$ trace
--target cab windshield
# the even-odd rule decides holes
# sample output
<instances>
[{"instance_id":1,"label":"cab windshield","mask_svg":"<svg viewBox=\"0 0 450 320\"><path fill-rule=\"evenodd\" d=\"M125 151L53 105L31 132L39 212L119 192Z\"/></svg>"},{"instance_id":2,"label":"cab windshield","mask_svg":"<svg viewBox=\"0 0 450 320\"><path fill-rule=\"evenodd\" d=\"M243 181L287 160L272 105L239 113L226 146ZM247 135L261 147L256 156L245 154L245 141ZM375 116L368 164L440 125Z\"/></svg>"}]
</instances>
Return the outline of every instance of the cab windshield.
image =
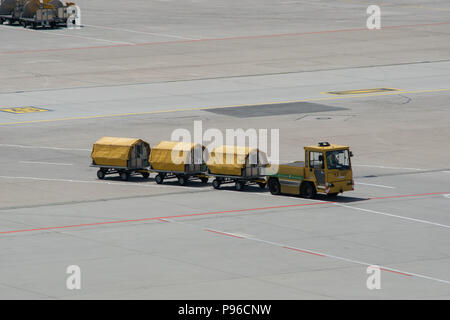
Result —
<instances>
[{"instance_id":1,"label":"cab windshield","mask_svg":"<svg viewBox=\"0 0 450 320\"><path fill-rule=\"evenodd\" d=\"M330 151L326 152L326 156L327 164L328 169L333 169L346 170L350 169L350 164L349 151L347 150L333 150L335 151Z\"/></svg>"}]
</instances>

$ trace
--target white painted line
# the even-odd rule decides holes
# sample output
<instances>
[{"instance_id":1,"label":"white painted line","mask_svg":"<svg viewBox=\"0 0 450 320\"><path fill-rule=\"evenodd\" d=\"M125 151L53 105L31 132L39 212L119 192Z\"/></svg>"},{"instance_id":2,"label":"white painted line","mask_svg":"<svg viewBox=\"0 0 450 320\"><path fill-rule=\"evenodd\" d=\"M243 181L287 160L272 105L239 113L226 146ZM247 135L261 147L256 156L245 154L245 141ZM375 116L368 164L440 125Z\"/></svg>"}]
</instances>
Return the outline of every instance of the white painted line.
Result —
<instances>
[{"instance_id":1,"label":"white painted line","mask_svg":"<svg viewBox=\"0 0 450 320\"><path fill-rule=\"evenodd\" d=\"M299 248L284 244L272 242L256 238L248 238L244 237L245 239L263 242L266 243L283 247L287 247L298 250L306 252L310 252L315 254L322 255L326 257L348 262L362 265L366 266L377 265L382 269L410 275L418 277L443 283L450 284L450 281L432 277L420 274L412 273L408 271L404 271L372 263L365 262L351 259L343 257L333 255L326 253L308 249Z\"/></svg>"},{"instance_id":2,"label":"white painted line","mask_svg":"<svg viewBox=\"0 0 450 320\"><path fill-rule=\"evenodd\" d=\"M39 149L58 150L77 151L91 151L91 149L72 148L59 147L55 147L37 146L29 146L23 145L5 144L0 144L0 147L5 147L20 148Z\"/></svg>"},{"instance_id":3,"label":"white painted line","mask_svg":"<svg viewBox=\"0 0 450 320\"><path fill-rule=\"evenodd\" d=\"M365 183L359 182L355 182L355 184L360 185L364 185L378 187L384 188L395 189L396 187L381 185L375 184Z\"/></svg>"},{"instance_id":4,"label":"white painted line","mask_svg":"<svg viewBox=\"0 0 450 320\"><path fill-rule=\"evenodd\" d=\"M410 221L426 224L442 227L446 228L450 228L450 225L446 225L426 220L412 218L388 213L382 212L356 207L345 205L338 203L334 203L335 205L343 207L370 213L382 215Z\"/></svg>"},{"instance_id":5,"label":"white painted line","mask_svg":"<svg viewBox=\"0 0 450 320\"><path fill-rule=\"evenodd\" d=\"M84 26L95 28L98 28L112 30L127 32L133 33L150 35L162 37L166 37L173 38L189 40L201 40L197 38L195 38L187 37L169 34L158 33L154 33L150 32L133 30L121 28L108 27L104 26L92 25L88 25L84 24Z\"/></svg>"},{"instance_id":6,"label":"white painted line","mask_svg":"<svg viewBox=\"0 0 450 320\"><path fill-rule=\"evenodd\" d=\"M414 168L404 167L392 167L388 166L372 165L364 165L358 164L360 165L351 165L354 167L368 167L377 168L388 169L399 170L397 169L406 170L419 171L423 171L427 169Z\"/></svg>"},{"instance_id":7,"label":"white painted line","mask_svg":"<svg viewBox=\"0 0 450 320\"><path fill-rule=\"evenodd\" d=\"M390 271L402 274L439 282L447 284L450 284L450 281L429 276L410 272L392 268L375 263L370 263L333 255L326 253L309 249L300 248L285 244L270 241L250 236L247 236L244 234L233 233L232 235L238 236L245 240L249 240L279 247L292 249L307 253L313 254L317 255L347 262L366 266L377 265L382 269L386 271ZM192 227L204 229L208 229L212 230L211 228L185 222L186 221L178 221L170 220L166 219L166 221L179 224L187 225ZM231 233L215 229L214 231L218 232L225 234L231 234Z\"/></svg>"},{"instance_id":8,"label":"white painted line","mask_svg":"<svg viewBox=\"0 0 450 320\"><path fill-rule=\"evenodd\" d=\"M0 26L0 27L7 28L11 30L19 30L33 32L43 33L53 35L78 38L89 40L90 40L120 44L125 44L134 45L135 43L120 41L118 41L103 39L89 37L81 36L70 34L66 34L55 32L56 31L51 32L47 31L30 29L26 28L18 28L13 26L1 25Z\"/></svg>"},{"instance_id":9,"label":"white painted line","mask_svg":"<svg viewBox=\"0 0 450 320\"><path fill-rule=\"evenodd\" d=\"M27 161L20 161L20 163L29 164L34 164L51 165L58 165L67 166L71 166L74 164L63 163L59 163L43 162Z\"/></svg>"},{"instance_id":10,"label":"white painted line","mask_svg":"<svg viewBox=\"0 0 450 320\"><path fill-rule=\"evenodd\" d=\"M117 186L140 187L154 187L159 188L163 187L168 188L178 188L186 190L190 190L183 186L167 185L159 185L147 183L137 183L129 182L131 183L126 183L103 181L97 181L79 180L65 179L49 178L27 177L23 177L17 176L19 177L9 176L0 176L0 179L14 179L25 180L46 181L55 182L78 183L94 184L111 185ZM198 191L208 191L211 189L195 189Z\"/></svg>"}]
</instances>

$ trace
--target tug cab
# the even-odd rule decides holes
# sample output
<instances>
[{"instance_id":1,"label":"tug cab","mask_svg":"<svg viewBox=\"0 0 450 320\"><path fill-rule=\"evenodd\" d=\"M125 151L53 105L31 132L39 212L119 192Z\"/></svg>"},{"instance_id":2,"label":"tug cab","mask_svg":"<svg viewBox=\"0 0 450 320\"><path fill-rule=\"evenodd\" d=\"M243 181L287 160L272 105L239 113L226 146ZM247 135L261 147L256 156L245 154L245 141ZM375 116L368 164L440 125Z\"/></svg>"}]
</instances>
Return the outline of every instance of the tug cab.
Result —
<instances>
[{"instance_id":1,"label":"tug cab","mask_svg":"<svg viewBox=\"0 0 450 320\"><path fill-rule=\"evenodd\" d=\"M340 145L333 145L327 142L321 142L317 145L304 147L305 155L305 161L298 161L291 163L274 166L275 171L271 172L267 175L269 189L272 194L279 194L283 193L288 194L299 195L306 198L314 198L318 193L330 196L335 196L339 193L353 190L354 186L351 162L352 153L348 146Z\"/></svg>"}]
</instances>

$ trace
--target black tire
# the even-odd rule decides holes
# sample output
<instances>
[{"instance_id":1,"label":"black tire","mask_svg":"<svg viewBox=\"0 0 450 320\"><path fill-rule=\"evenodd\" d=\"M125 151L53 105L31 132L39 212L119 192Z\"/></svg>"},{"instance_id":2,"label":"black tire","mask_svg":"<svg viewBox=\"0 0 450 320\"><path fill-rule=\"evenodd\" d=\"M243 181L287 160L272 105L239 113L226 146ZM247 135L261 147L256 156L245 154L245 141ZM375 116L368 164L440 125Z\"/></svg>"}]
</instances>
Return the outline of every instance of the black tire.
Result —
<instances>
[{"instance_id":1,"label":"black tire","mask_svg":"<svg viewBox=\"0 0 450 320\"><path fill-rule=\"evenodd\" d=\"M266 187L266 183L258 183L259 186L261 190L264 190Z\"/></svg>"},{"instance_id":2,"label":"black tire","mask_svg":"<svg viewBox=\"0 0 450 320\"><path fill-rule=\"evenodd\" d=\"M210 180L206 177L202 177L201 179L200 177L201 182L205 184L209 182L207 181Z\"/></svg>"},{"instance_id":3,"label":"black tire","mask_svg":"<svg viewBox=\"0 0 450 320\"><path fill-rule=\"evenodd\" d=\"M212 187L213 185L214 189L219 189L221 184L221 182L219 180L215 179L212 181Z\"/></svg>"},{"instance_id":4,"label":"black tire","mask_svg":"<svg viewBox=\"0 0 450 320\"><path fill-rule=\"evenodd\" d=\"M129 180L130 174L127 172L124 171L120 173L120 177L122 181L127 181Z\"/></svg>"},{"instance_id":5,"label":"black tire","mask_svg":"<svg viewBox=\"0 0 450 320\"><path fill-rule=\"evenodd\" d=\"M235 189L238 191L242 191L244 189L245 183L244 181L236 181L235 184Z\"/></svg>"},{"instance_id":6,"label":"black tire","mask_svg":"<svg viewBox=\"0 0 450 320\"><path fill-rule=\"evenodd\" d=\"M163 175L159 174L157 174L155 178L156 183L158 184L162 184L164 180L164 179Z\"/></svg>"},{"instance_id":7,"label":"black tire","mask_svg":"<svg viewBox=\"0 0 450 320\"><path fill-rule=\"evenodd\" d=\"M141 173L143 178L146 179L148 179L150 175L150 173L148 172L143 172Z\"/></svg>"},{"instance_id":8,"label":"black tire","mask_svg":"<svg viewBox=\"0 0 450 320\"><path fill-rule=\"evenodd\" d=\"M100 169L97 171L97 175L98 179L102 180L105 179L105 174L104 170Z\"/></svg>"},{"instance_id":9,"label":"black tire","mask_svg":"<svg viewBox=\"0 0 450 320\"><path fill-rule=\"evenodd\" d=\"M317 192L315 187L312 183L308 182L304 183L302 183L300 192L300 196L305 198L312 199L316 197Z\"/></svg>"},{"instance_id":10,"label":"black tire","mask_svg":"<svg viewBox=\"0 0 450 320\"><path fill-rule=\"evenodd\" d=\"M185 186L187 181L187 178L185 176L181 175L180 175L176 178L178 178L178 182L181 186Z\"/></svg>"},{"instance_id":11,"label":"black tire","mask_svg":"<svg viewBox=\"0 0 450 320\"><path fill-rule=\"evenodd\" d=\"M279 181L277 179L271 178L268 183L269 190L272 195L279 195L281 192L281 187Z\"/></svg>"}]
</instances>

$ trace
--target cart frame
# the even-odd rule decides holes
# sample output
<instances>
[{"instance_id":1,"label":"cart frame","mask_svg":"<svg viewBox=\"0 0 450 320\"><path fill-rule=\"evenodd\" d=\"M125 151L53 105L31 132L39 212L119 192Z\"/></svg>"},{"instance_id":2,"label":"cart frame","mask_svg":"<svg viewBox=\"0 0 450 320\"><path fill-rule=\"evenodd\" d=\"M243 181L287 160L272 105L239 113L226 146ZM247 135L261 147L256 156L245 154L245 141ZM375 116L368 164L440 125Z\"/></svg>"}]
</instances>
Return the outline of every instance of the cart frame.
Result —
<instances>
[{"instance_id":1,"label":"cart frame","mask_svg":"<svg viewBox=\"0 0 450 320\"><path fill-rule=\"evenodd\" d=\"M155 180L157 184L162 184L165 179L172 179L177 178L179 184L183 186L187 184L188 181L199 180L203 183L208 183L209 177L202 171L194 171L190 172L182 171L170 171L154 169L150 167L149 172L157 173Z\"/></svg>"},{"instance_id":2,"label":"cart frame","mask_svg":"<svg viewBox=\"0 0 450 320\"><path fill-rule=\"evenodd\" d=\"M214 178L212 184L215 189L219 189L222 184L229 184L234 183L236 191L242 191L246 185L254 185L258 184L261 189L264 190L266 186L266 179L264 175L256 176L242 176L226 175L214 174L208 173L207 176Z\"/></svg>"},{"instance_id":3,"label":"cart frame","mask_svg":"<svg viewBox=\"0 0 450 320\"><path fill-rule=\"evenodd\" d=\"M100 168L97 172L97 177L101 180L103 180L107 175L118 174L119 174L121 180L126 181L128 180L130 176L140 174L144 179L148 179L150 175L150 171L146 168L134 168L132 169L125 167L112 166L98 165L91 164L90 167Z\"/></svg>"}]
</instances>

